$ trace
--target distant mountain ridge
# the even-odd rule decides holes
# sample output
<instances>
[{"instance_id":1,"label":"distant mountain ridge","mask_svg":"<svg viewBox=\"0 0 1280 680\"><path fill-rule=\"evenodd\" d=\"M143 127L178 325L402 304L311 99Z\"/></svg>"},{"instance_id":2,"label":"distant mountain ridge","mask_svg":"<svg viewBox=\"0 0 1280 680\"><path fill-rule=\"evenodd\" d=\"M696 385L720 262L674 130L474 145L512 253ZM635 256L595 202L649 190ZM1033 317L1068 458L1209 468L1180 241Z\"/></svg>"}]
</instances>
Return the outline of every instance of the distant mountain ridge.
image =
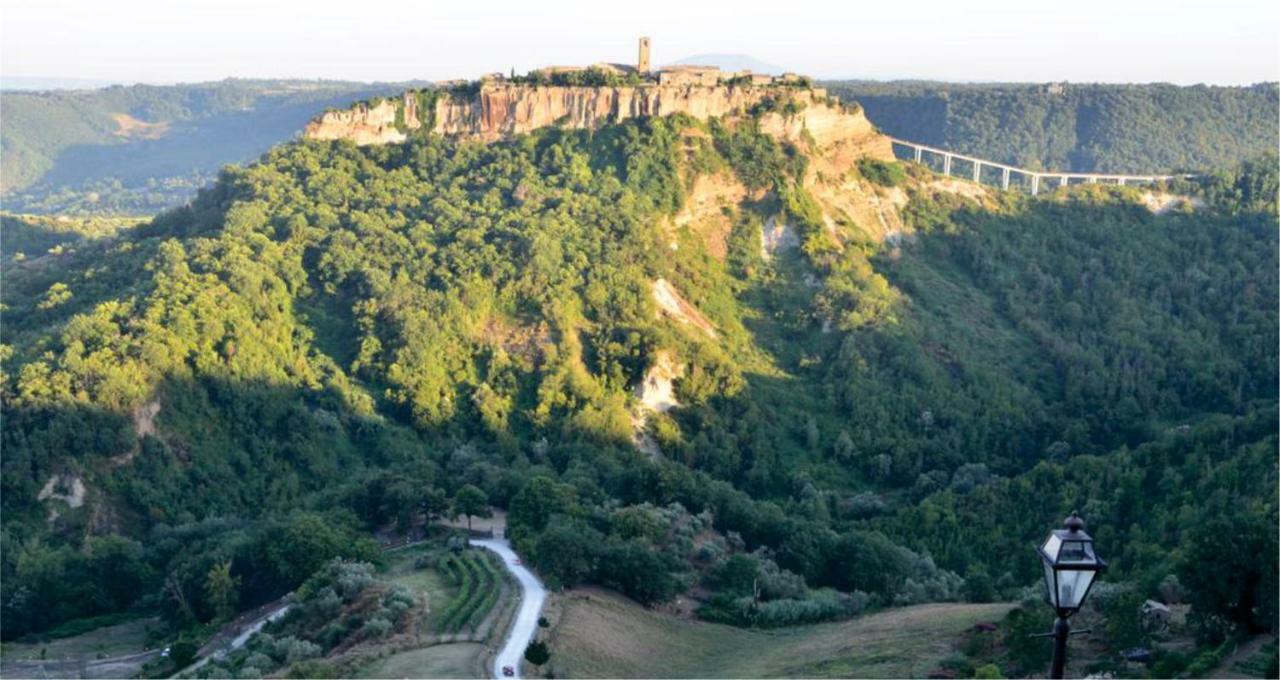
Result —
<instances>
[{"instance_id":1,"label":"distant mountain ridge","mask_svg":"<svg viewBox=\"0 0 1280 680\"><path fill-rule=\"evenodd\" d=\"M49 77L6 76L0 79L0 91L44 91L97 89L122 84L118 81L103 79L83 78Z\"/></svg>"},{"instance_id":2,"label":"distant mountain ridge","mask_svg":"<svg viewBox=\"0 0 1280 680\"><path fill-rule=\"evenodd\" d=\"M0 93L5 118L0 137L2 183L0 187L7 209L43 213L65 212L150 214L185 201L225 164L252 161L273 145L294 136L311 117L328 107L344 106L353 100L402 90L413 83L382 84L341 81L228 79L216 82L157 86L153 85L113 86L99 89L27 92L6 90Z\"/></svg>"}]
</instances>

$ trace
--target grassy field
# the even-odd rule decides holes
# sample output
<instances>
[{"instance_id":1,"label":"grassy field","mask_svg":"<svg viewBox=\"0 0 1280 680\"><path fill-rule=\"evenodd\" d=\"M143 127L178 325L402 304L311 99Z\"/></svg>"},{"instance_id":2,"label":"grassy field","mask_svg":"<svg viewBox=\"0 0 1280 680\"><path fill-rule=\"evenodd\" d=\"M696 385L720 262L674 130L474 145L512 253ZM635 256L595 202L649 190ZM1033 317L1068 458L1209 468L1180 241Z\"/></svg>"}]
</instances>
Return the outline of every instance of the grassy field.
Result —
<instances>
[{"instance_id":1,"label":"grassy field","mask_svg":"<svg viewBox=\"0 0 1280 680\"><path fill-rule=\"evenodd\" d=\"M483 664L485 647L478 643L451 643L407 651L389 656L361 669L354 677L362 678L487 678Z\"/></svg>"},{"instance_id":2,"label":"grassy field","mask_svg":"<svg viewBox=\"0 0 1280 680\"><path fill-rule=\"evenodd\" d=\"M409 587L421 600L426 601L426 612L421 621L418 632L425 634L434 633L439 625L441 618L449 603L457 595L457 588L451 584L436 569L420 569L413 566L416 560L429 552L426 547L417 546L395 551L388 555L389 561L387 576L391 582Z\"/></svg>"},{"instance_id":3,"label":"grassy field","mask_svg":"<svg viewBox=\"0 0 1280 680\"><path fill-rule=\"evenodd\" d=\"M560 597L561 614L550 638L552 653L551 669L560 677L923 677L951 652L960 634L977 622L998 620L1013 606L1009 604L933 604L896 609L843 622L799 627L773 631L749 630L679 618L644 608L613 593L592 589L569 591Z\"/></svg>"},{"instance_id":4,"label":"grassy field","mask_svg":"<svg viewBox=\"0 0 1280 680\"><path fill-rule=\"evenodd\" d=\"M160 628L162 624L157 617L141 618L110 626L106 626L75 636L38 643L5 643L0 649L0 655L5 661L39 659L43 650L47 659L73 659L82 657L92 659L138 653L144 651L148 630Z\"/></svg>"}]
</instances>

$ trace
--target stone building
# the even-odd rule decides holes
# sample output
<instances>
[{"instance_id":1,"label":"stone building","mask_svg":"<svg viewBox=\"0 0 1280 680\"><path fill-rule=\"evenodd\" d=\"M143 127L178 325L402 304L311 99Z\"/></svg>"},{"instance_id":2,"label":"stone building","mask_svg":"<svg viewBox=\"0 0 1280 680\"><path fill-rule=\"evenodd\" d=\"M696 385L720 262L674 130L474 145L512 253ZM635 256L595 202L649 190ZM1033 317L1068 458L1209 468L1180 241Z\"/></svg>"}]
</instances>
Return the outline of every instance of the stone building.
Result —
<instances>
[{"instance_id":1,"label":"stone building","mask_svg":"<svg viewBox=\"0 0 1280 680\"><path fill-rule=\"evenodd\" d=\"M639 40L639 53L637 67L637 71L641 74L646 74L651 70L650 55L650 37L641 37Z\"/></svg>"},{"instance_id":2,"label":"stone building","mask_svg":"<svg viewBox=\"0 0 1280 680\"><path fill-rule=\"evenodd\" d=\"M712 66L688 65L677 65L665 67L658 72L658 81L660 85L713 87L720 84L723 74L718 67Z\"/></svg>"}]
</instances>

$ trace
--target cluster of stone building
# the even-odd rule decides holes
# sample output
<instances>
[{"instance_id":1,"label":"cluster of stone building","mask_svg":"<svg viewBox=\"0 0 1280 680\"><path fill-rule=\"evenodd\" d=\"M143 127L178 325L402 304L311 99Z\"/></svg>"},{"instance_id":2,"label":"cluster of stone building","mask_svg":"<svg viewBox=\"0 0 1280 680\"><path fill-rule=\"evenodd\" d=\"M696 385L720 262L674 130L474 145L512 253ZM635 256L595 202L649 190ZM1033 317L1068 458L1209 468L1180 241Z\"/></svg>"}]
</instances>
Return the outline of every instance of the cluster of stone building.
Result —
<instances>
[{"instance_id":1,"label":"cluster of stone building","mask_svg":"<svg viewBox=\"0 0 1280 680\"><path fill-rule=\"evenodd\" d=\"M550 77L559 74L582 72L594 70L608 74L622 76L637 74L647 81L666 86L689 86L714 87L731 83L756 86L767 86L777 84L798 85L808 81L796 73L785 73L779 76L754 73L749 70L735 71L723 71L716 66L694 65L671 65L653 71L650 60L650 38L642 36L639 40L639 57L636 65L601 62L586 66L549 66L538 69L534 73ZM481 77L481 82L501 82L507 79L500 73L490 73Z\"/></svg>"}]
</instances>

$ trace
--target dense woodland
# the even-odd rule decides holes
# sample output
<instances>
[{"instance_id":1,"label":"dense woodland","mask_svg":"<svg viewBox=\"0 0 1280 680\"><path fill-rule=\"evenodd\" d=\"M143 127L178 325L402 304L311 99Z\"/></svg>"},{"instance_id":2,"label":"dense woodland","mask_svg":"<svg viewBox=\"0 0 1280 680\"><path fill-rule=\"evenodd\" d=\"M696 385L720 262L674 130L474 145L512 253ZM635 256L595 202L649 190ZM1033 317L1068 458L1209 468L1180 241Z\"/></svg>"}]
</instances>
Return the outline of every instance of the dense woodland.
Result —
<instances>
[{"instance_id":1,"label":"dense woodland","mask_svg":"<svg viewBox=\"0 0 1280 680\"><path fill-rule=\"evenodd\" d=\"M713 593L700 615L741 625L773 626L847 616L872 608L936 600L1014 598L1040 578L1033 545L1072 508L1082 511L1112 567L1106 578L1148 594L1171 575L1197 586L1193 612L1202 641L1274 626L1276 614L1277 180L1274 155L1182 185L1206 205L1154 216L1131 189L1088 186L1037 198L1006 194L993 209L956 195L920 191L921 168L863 163L867 181L903 186L913 197L904 214L918 235L896 247L860 240L855 225L838 244L800 183L805 154L757 131L750 119L734 126L672 118L628 123L594 132L549 130L492 146L425 138L381 148L305 141L278 146L250 167L228 169L191 204L109 238L83 239L37 263L4 259L2 633L8 639L132 607L160 609L176 629L204 625L297 588L334 557L378 562L370 530L411 527L419 515L479 514L487 503L506 508L514 544L552 585L606 584L643 603L661 603L698 584ZM680 206L693 176L725 168L766 197L738 212L723 262L686 230L673 251L655 226ZM679 357L678 410L651 418L650 432L664 454L651 460L632 445L631 390L661 351ZM716 324L716 338L659 319L649 289L662 276ZM765 262L760 256L761 218L781 213L797 228L803 247ZM72 506L75 477L86 486L84 505ZM1215 579L1225 559L1239 580Z\"/></svg>"},{"instance_id":2,"label":"dense woodland","mask_svg":"<svg viewBox=\"0 0 1280 680\"><path fill-rule=\"evenodd\" d=\"M1244 87L1111 84L967 84L902 81L895 82L837 81L826 83L832 93L860 103L876 126L893 136L1027 168L1084 172L1191 172L1210 167L1226 167L1248 159L1263 150L1280 148L1275 122L1280 115L1280 93L1275 82Z\"/></svg>"}]
</instances>

